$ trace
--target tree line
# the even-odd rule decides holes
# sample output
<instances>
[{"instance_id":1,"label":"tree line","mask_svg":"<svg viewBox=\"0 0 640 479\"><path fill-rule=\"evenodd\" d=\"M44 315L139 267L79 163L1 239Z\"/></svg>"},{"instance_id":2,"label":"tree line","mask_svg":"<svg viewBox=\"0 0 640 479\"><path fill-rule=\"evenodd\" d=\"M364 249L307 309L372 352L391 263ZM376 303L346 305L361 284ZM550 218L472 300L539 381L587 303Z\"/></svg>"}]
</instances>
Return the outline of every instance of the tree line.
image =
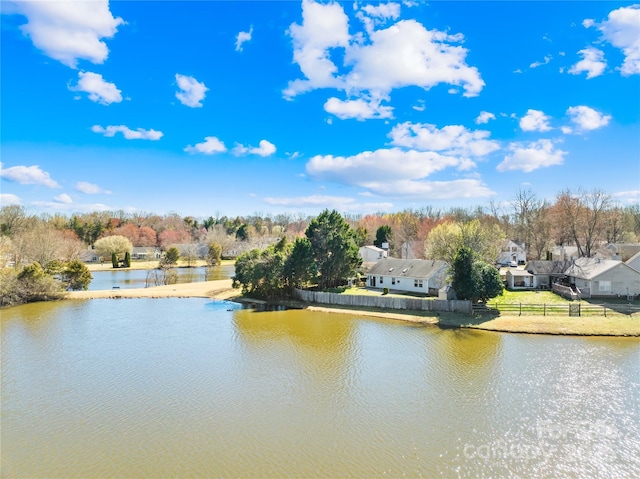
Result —
<instances>
[{"instance_id":1,"label":"tree line","mask_svg":"<svg viewBox=\"0 0 640 479\"><path fill-rule=\"evenodd\" d=\"M503 204L490 203L484 207L439 209L430 206L390 213L372 213L364 215L341 215L342 220L350 229L349 235L356 247L369 244L387 245L391 257L442 259L452 264L456 253L466 245L485 262L494 262L502 241L509 239L525 245L528 259L546 259L553 245L576 246L580 256L592 256L608 243L636 243L640 241L640 204L622 206L610 195L600 190L564 190L558 193L553 201L542 200L530 189L520 189L510 201ZM125 238L132 247L139 246L159 249L165 252L173 246L182 245L185 258L195 255L196 245L204 245L204 251L214 247L220 257L239 257L255 249L268 251L275 263L295 252L296 257L303 256L306 246L295 244L298 239L312 240L306 235L318 225L318 217L299 214L255 215L231 217L216 215L205 218L183 217L175 213L164 215L136 212L113 211L66 215L32 215L23 206L9 205L0 209L0 263L2 270L13 269L16 276L27 266L37 262L45 272L52 261L66 262L80 260L87 249L116 236ZM330 245L331 237L314 240L314 252ZM320 278L332 278L333 271L320 271ZM298 271L301 265L288 265L287 274ZM286 281L293 284L299 281L292 276Z\"/></svg>"}]
</instances>

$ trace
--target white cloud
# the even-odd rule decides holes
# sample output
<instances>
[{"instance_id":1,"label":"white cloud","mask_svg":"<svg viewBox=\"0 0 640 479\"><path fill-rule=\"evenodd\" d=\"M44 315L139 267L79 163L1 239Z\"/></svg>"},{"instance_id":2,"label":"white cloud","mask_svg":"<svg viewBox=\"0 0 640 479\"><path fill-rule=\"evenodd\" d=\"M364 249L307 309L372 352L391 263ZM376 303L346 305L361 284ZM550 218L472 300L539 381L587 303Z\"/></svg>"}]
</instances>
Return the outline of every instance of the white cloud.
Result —
<instances>
[{"instance_id":1,"label":"white cloud","mask_svg":"<svg viewBox=\"0 0 640 479\"><path fill-rule=\"evenodd\" d=\"M0 177L1 177L9 181L25 185L26 184L34 184L46 186L50 188L60 188L60 185L50 177L49 173L42 170L38 165L28 166L16 166L7 168L3 168L0 162Z\"/></svg>"},{"instance_id":2,"label":"white cloud","mask_svg":"<svg viewBox=\"0 0 640 479\"><path fill-rule=\"evenodd\" d=\"M306 166L307 173L317 179L333 181L344 184L363 186L367 184L390 182L409 179L422 179L436 172L447 168L460 166L462 162L459 158L444 155L434 152L405 151L397 148L363 152L352 156L344 157L329 155L317 155L310 159Z\"/></svg>"},{"instance_id":3,"label":"white cloud","mask_svg":"<svg viewBox=\"0 0 640 479\"><path fill-rule=\"evenodd\" d=\"M55 197L52 201L33 201L31 204L38 207L48 209L54 211L79 211L84 212L107 211L111 211L115 208L99 203L91 204L78 204L71 202L71 203L60 201Z\"/></svg>"},{"instance_id":4,"label":"white cloud","mask_svg":"<svg viewBox=\"0 0 640 479\"><path fill-rule=\"evenodd\" d=\"M78 74L78 81L76 86L68 85L70 91L79 91L88 93L88 98L93 101L104 105L108 105L112 103L118 103L122 101L121 89L120 91L114 83L108 82L103 79L102 75L91 72L84 72L80 71Z\"/></svg>"},{"instance_id":5,"label":"white cloud","mask_svg":"<svg viewBox=\"0 0 640 479\"><path fill-rule=\"evenodd\" d=\"M390 2L385 4L380 3L379 5L366 4L357 11L356 16L363 24L366 30L370 34L374 31L374 27L385 23L389 20L396 20L400 14L400 5L396 3Z\"/></svg>"},{"instance_id":6,"label":"white cloud","mask_svg":"<svg viewBox=\"0 0 640 479\"><path fill-rule=\"evenodd\" d=\"M623 202L623 203L632 205L640 203L640 190L632 190L628 191L625 191L612 193L611 196L619 201Z\"/></svg>"},{"instance_id":7,"label":"white cloud","mask_svg":"<svg viewBox=\"0 0 640 479\"><path fill-rule=\"evenodd\" d=\"M598 26L605 39L614 46L621 49L625 56L620 72L625 76L636 74L640 74L640 3L626 7L619 8L610 12L607 19Z\"/></svg>"},{"instance_id":8,"label":"white cloud","mask_svg":"<svg viewBox=\"0 0 640 479\"><path fill-rule=\"evenodd\" d=\"M370 43L356 46L347 50L345 60L346 65L354 65L345 80L347 89L365 90L385 95L393 89L409 86L417 86L427 90L441 83L462 87L465 91L464 96L477 96L484 86L477 69L469 66L465 63L467 50L457 44L463 41L464 37L460 34L454 35L435 30L428 30L421 24L413 20L403 20L386 29L374 31L370 36ZM398 51L404 52L399 56Z\"/></svg>"},{"instance_id":9,"label":"white cloud","mask_svg":"<svg viewBox=\"0 0 640 479\"><path fill-rule=\"evenodd\" d=\"M337 71L336 65L330 60L329 48L347 47L350 40L348 29L348 18L339 4L335 3L322 5L311 0L302 0L302 25L292 24L288 32L293 41L294 55L294 62L298 64L303 74L307 80L297 80L290 82L284 93L285 97L290 98L298 94L317 88L332 87L336 88L340 85L340 81L332 75Z\"/></svg>"},{"instance_id":10,"label":"white cloud","mask_svg":"<svg viewBox=\"0 0 640 479\"><path fill-rule=\"evenodd\" d=\"M209 155L216 153L219 153L227 151L227 149L222 141L220 141L217 137L209 136L210 137L205 137L205 141L197 144L193 146L190 145L184 148L184 151L190 153L201 153Z\"/></svg>"},{"instance_id":11,"label":"white cloud","mask_svg":"<svg viewBox=\"0 0 640 479\"><path fill-rule=\"evenodd\" d=\"M463 198L489 197L495 193L478 179L460 179L460 180L444 181L427 181L405 180L390 182L383 181L379 182L373 182L363 185L377 194L386 196L397 197L404 197L435 200L441 200Z\"/></svg>"},{"instance_id":12,"label":"white cloud","mask_svg":"<svg viewBox=\"0 0 640 479\"><path fill-rule=\"evenodd\" d=\"M529 109L524 117L521 118L519 123L520 127L523 131L538 131L542 132L552 130L548 123L551 118L539 110Z\"/></svg>"},{"instance_id":13,"label":"white cloud","mask_svg":"<svg viewBox=\"0 0 640 479\"><path fill-rule=\"evenodd\" d=\"M489 122L491 120L495 120L496 116L492 113L485 111L481 111L478 117L476 118L475 123L478 124L485 124Z\"/></svg>"},{"instance_id":14,"label":"white cloud","mask_svg":"<svg viewBox=\"0 0 640 479\"><path fill-rule=\"evenodd\" d=\"M564 164L564 156L568 153L561 150L555 149L552 140L542 139L535 142L531 142L526 144L516 142L509 144L509 150L513 153L506 156L502 162L496 167L499 172L520 170L528 173L540 168Z\"/></svg>"},{"instance_id":15,"label":"white cloud","mask_svg":"<svg viewBox=\"0 0 640 479\"><path fill-rule=\"evenodd\" d=\"M233 152L235 155L252 154L258 155L264 157L270 156L275 153L276 149L275 145L270 142L266 140L261 140L258 147L249 147L242 145L238 144L234 147Z\"/></svg>"},{"instance_id":16,"label":"white cloud","mask_svg":"<svg viewBox=\"0 0 640 479\"><path fill-rule=\"evenodd\" d=\"M264 198L265 203L276 206L289 207L299 209L306 209L310 208L317 209L327 209L340 211L359 212L382 211L393 209L393 204L388 202L370 203L359 203L350 197L346 197L323 195L309 195L311 196L299 197L276 198L270 197Z\"/></svg>"},{"instance_id":17,"label":"white cloud","mask_svg":"<svg viewBox=\"0 0 640 479\"><path fill-rule=\"evenodd\" d=\"M588 47L578 52L584 58L572 66L567 72L571 74L577 75L583 72L587 72L587 80L601 75L604 71L607 65L606 61L604 59L604 52L593 47Z\"/></svg>"},{"instance_id":18,"label":"white cloud","mask_svg":"<svg viewBox=\"0 0 640 479\"><path fill-rule=\"evenodd\" d=\"M251 40L253 31L253 26L251 26L249 31L247 32L242 31L237 34L236 39L235 50L238 51L242 51L243 49L243 44Z\"/></svg>"},{"instance_id":19,"label":"white cloud","mask_svg":"<svg viewBox=\"0 0 640 479\"><path fill-rule=\"evenodd\" d=\"M598 111L586 106L581 105L579 106L569 107L566 112L571 119L572 122L577 126L580 131L585 131L594 130L608 125L612 117L609 115L605 115Z\"/></svg>"},{"instance_id":20,"label":"white cloud","mask_svg":"<svg viewBox=\"0 0 640 479\"><path fill-rule=\"evenodd\" d=\"M63 193L53 198L56 202L67 204L72 204L73 202L72 198L67 194Z\"/></svg>"},{"instance_id":21,"label":"white cloud","mask_svg":"<svg viewBox=\"0 0 640 479\"><path fill-rule=\"evenodd\" d=\"M20 205L21 204L21 200L20 199L17 195L13 194L6 193L2 193L1 195L0 193L0 206L16 205Z\"/></svg>"},{"instance_id":22,"label":"white cloud","mask_svg":"<svg viewBox=\"0 0 640 479\"><path fill-rule=\"evenodd\" d=\"M111 194L111 191L105 190L98 185L83 181L77 182L75 187L77 191L81 192L85 194Z\"/></svg>"},{"instance_id":23,"label":"white cloud","mask_svg":"<svg viewBox=\"0 0 640 479\"><path fill-rule=\"evenodd\" d=\"M349 119L354 118L358 120L362 120L376 118L393 118L393 108L389 106L384 106L380 104L380 100L369 100L362 98L355 100L347 100L343 101L335 97L331 97L325 102L324 107L325 111L334 115L341 119Z\"/></svg>"},{"instance_id":24,"label":"white cloud","mask_svg":"<svg viewBox=\"0 0 640 479\"><path fill-rule=\"evenodd\" d=\"M400 14L400 4L392 2L389 2L385 4L381 3L377 5L367 4L361 7L361 11L365 13L369 16L373 18L388 19L397 19Z\"/></svg>"},{"instance_id":25,"label":"white cloud","mask_svg":"<svg viewBox=\"0 0 640 479\"><path fill-rule=\"evenodd\" d=\"M375 101L387 98L391 90L408 86L417 86L427 90L439 84L447 84L460 87L466 96L476 96L482 89L484 85L477 68L466 65L467 50L458 44L465 40L462 34L451 35L443 31L429 30L415 20L402 20L386 28L375 30L372 25L367 32L349 36L349 20L339 3L320 4L310 0L303 0L302 23L290 25L289 34L292 39L294 62L300 67L303 77L290 82L283 93L285 98L290 99L305 92L320 88L331 88L345 92L350 99L345 103L362 98ZM359 11L368 18L395 19L395 3L376 7L368 5Z\"/></svg>"},{"instance_id":26,"label":"white cloud","mask_svg":"<svg viewBox=\"0 0 640 479\"><path fill-rule=\"evenodd\" d=\"M154 140L158 140L163 136L162 132L151 129L147 130L140 128L133 130L129 129L127 126L121 125L118 126L112 125L105 127L99 125L95 125L91 128L93 132L102 134L106 137L114 137L118 132L122 133L125 139L130 140L135 139Z\"/></svg>"},{"instance_id":27,"label":"white cloud","mask_svg":"<svg viewBox=\"0 0 640 479\"><path fill-rule=\"evenodd\" d=\"M543 61L537 61L530 64L530 68L535 68L548 64L552 58L552 56L550 55L546 55Z\"/></svg>"},{"instance_id":28,"label":"white cloud","mask_svg":"<svg viewBox=\"0 0 640 479\"><path fill-rule=\"evenodd\" d=\"M186 75L176 74L175 77L177 83L180 91L176 92L176 98L184 105L192 108L201 107L207 91L209 90L203 82L199 82L194 78Z\"/></svg>"},{"instance_id":29,"label":"white cloud","mask_svg":"<svg viewBox=\"0 0 640 479\"><path fill-rule=\"evenodd\" d=\"M450 125L439 129L434 125L405 122L394 127L389 135L393 145L424 151L439 151L449 155L481 157L499 149L498 142L488 139L490 132L483 130L471 131L460 125Z\"/></svg>"},{"instance_id":30,"label":"white cloud","mask_svg":"<svg viewBox=\"0 0 640 479\"><path fill-rule=\"evenodd\" d=\"M79 59L86 59L95 64L102 64L106 59L109 52L106 45L102 39L113 37L117 31L117 27L125 22L121 18L113 16L109 9L109 0L77 1L72 2L64 1L44 1L14 0L10 6L15 12L23 14L27 19L27 23L21 26L23 33L30 37L35 47L41 50L48 56L72 68L76 68ZM3 1L3 10L5 6Z\"/></svg>"},{"instance_id":31,"label":"white cloud","mask_svg":"<svg viewBox=\"0 0 640 479\"><path fill-rule=\"evenodd\" d=\"M589 28L593 26L594 26L595 22L593 19L584 19L582 23L582 24L585 28Z\"/></svg>"}]
</instances>

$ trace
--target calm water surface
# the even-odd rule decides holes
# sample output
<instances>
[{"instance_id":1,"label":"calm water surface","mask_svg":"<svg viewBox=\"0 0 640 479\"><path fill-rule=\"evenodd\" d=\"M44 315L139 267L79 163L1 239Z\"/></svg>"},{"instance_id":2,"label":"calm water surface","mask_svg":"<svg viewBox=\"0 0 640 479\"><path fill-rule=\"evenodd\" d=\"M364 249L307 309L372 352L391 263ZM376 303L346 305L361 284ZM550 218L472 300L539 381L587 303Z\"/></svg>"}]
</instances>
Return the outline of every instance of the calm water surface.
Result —
<instances>
[{"instance_id":1,"label":"calm water surface","mask_svg":"<svg viewBox=\"0 0 640 479\"><path fill-rule=\"evenodd\" d=\"M302 477L572 477L636 478L640 469L640 342L635 339L591 339L462 331L308 311L254 312L230 303L196 299L80 300L27 305L2 310L2 421L1 464L3 477L27 478Z\"/></svg>"},{"instance_id":2,"label":"calm water surface","mask_svg":"<svg viewBox=\"0 0 640 479\"><path fill-rule=\"evenodd\" d=\"M92 271L93 278L89 286L89 290L109 290L115 287L122 289L137 288L143 288L147 286L147 282L148 270L113 270L109 262L104 271ZM180 268L175 268L178 283L187 283L228 279L233 276L235 268L233 264L208 267ZM156 286L151 279L148 286Z\"/></svg>"}]
</instances>

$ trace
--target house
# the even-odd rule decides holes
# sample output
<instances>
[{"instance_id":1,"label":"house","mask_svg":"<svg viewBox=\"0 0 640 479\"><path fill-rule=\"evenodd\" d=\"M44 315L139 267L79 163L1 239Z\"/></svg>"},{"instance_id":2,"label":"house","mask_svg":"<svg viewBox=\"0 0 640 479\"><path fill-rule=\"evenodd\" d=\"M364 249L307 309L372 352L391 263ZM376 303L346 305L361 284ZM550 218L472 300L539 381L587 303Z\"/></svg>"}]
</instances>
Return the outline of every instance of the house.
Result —
<instances>
[{"instance_id":1,"label":"house","mask_svg":"<svg viewBox=\"0 0 640 479\"><path fill-rule=\"evenodd\" d=\"M626 297L631 298L640 295L640 272L622 261L610 260L604 260L597 258L587 258L583 257L575 260L565 272L565 281L571 286L575 286L580 292L581 297L585 298L598 297Z\"/></svg>"},{"instance_id":2,"label":"house","mask_svg":"<svg viewBox=\"0 0 640 479\"><path fill-rule=\"evenodd\" d=\"M161 253L159 249L154 247L133 247L131 255L131 260L155 260L160 259Z\"/></svg>"},{"instance_id":3,"label":"house","mask_svg":"<svg viewBox=\"0 0 640 479\"><path fill-rule=\"evenodd\" d=\"M506 271L506 277L505 281L507 289L511 290L526 289L532 289L536 288L535 281L535 276L526 270L526 269L514 268Z\"/></svg>"},{"instance_id":4,"label":"house","mask_svg":"<svg viewBox=\"0 0 640 479\"><path fill-rule=\"evenodd\" d=\"M577 246L565 246L559 245L553 247L551 253L551 261L571 261L581 257Z\"/></svg>"},{"instance_id":5,"label":"house","mask_svg":"<svg viewBox=\"0 0 640 479\"><path fill-rule=\"evenodd\" d=\"M526 264L524 269L533 275L533 287L541 289L550 289L552 284L560 280L564 277L564 273L571 263L567 261L530 260Z\"/></svg>"},{"instance_id":6,"label":"house","mask_svg":"<svg viewBox=\"0 0 640 479\"><path fill-rule=\"evenodd\" d=\"M612 259L616 259L625 262L627 261L639 252L640 252L640 244L636 243L609 243L605 248L609 254Z\"/></svg>"},{"instance_id":7,"label":"house","mask_svg":"<svg viewBox=\"0 0 640 479\"><path fill-rule=\"evenodd\" d=\"M100 258L96 252L90 246L87 250L83 251L80 255L80 260L85 263L96 263L100 261Z\"/></svg>"},{"instance_id":8,"label":"house","mask_svg":"<svg viewBox=\"0 0 640 479\"><path fill-rule=\"evenodd\" d=\"M519 244L514 241L510 240L506 240L503 244L500 252L497 259L496 258L496 263L502 265L507 265L514 261L517 265L522 265L526 263L526 253L524 244Z\"/></svg>"},{"instance_id":9,"label":"house","mask_svg":"<svg viewBox=\"0 0 640 479\"><path fill-rule=\"evenodd\" d=\"M445 286L447 273L449 266L446 262L438 260L401 259L388 258L379 261L368 270L366 283L367 287L382 289L386 287L390 290L437 295L439 289Z\"/></svg>"},{"instance_id":10,"label":"house","mask_svg":"<svg viewBox=\"0 0 640 479\"><path fill-rule=\"evenodd\" d=\"M628 260L625 263L629 266L638 271L640 271L640 252L638 252Z\"/></svg>"},{"instance_id":11,"label":"house","mask_svg":"<svg viewBox=\"0 0 640 479\"><path fill-rule=\"evenodd\" d=\"M359 248L359 255L362 257L363 263L374 263L380 260L388 257L388 251L384 249L371 245L367 245Z\"/></svg>"}]
</instances>

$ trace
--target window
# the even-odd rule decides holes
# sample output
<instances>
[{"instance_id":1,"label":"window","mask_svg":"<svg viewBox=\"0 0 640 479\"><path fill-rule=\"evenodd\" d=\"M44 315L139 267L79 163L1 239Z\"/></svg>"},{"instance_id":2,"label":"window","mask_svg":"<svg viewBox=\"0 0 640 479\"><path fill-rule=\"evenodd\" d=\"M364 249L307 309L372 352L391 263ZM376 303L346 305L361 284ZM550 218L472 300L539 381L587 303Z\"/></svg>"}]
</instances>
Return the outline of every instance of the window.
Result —
<instances>
[{"instance_id":1,"label":"window","mask_svg":"<svg viewBox=\"0 0 640 479\"><path fill-rule=\"evenodd\" d=\"M423 286L423 281L421 280L415 279L414 282L414 287L417 288L422 288Z\"/></svg>"},{"instance_id":2,"label":"window","mask_svg":"<svg viewBox=\"0 0 640 479\"><path fill-rule=\"evenodd\" d=\"M599 291L602 292L611 292L611 281L600 281L599 284Z\"/></svg>"},{"instance_id":3,"label":"window","mask_svg":"<svg viewBox=\"0 0 640 479\"><path fill-rule=\"evenodd\" d=\"M392 285L395 285L396 284L396 280L395 277L392 277Z\"/></svg>"},{"instance_id":4,"label":"window","mask_svg":"<svg viewBox=\"0 0 640 479\"><path fill-rule=\"evenodd\" d=\"M381 276L379 281L381 285L382 283L383 285L383 277Z\"/></svg>"}]
</instances>

